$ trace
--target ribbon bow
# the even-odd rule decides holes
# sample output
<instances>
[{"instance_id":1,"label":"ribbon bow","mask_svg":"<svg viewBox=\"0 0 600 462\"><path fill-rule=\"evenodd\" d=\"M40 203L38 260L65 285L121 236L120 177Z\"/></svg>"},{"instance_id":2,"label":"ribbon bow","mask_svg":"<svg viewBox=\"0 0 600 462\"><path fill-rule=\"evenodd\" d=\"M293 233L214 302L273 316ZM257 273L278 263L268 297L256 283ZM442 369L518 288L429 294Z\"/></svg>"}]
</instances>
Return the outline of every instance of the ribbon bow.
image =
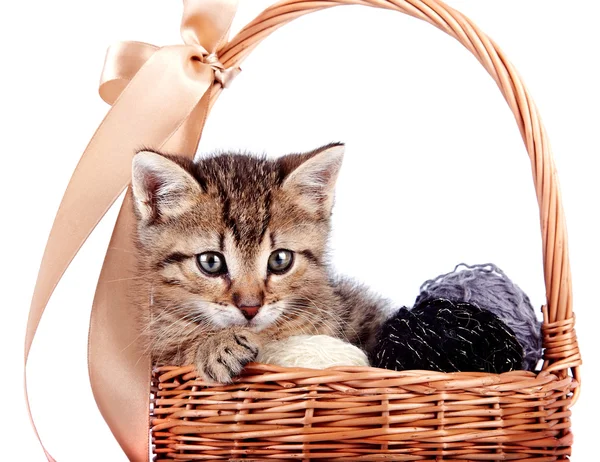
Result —
<instances>
[{"instance_id":1,"label":"ribbon bow","mask_svg":"<svg viewBox=\"0 0 600 462\"><path fill-rule=\"evenodd\" d=\"M185 45L160 47L138 42L123 42L109 48L101 78L100 95L112 107L92 138L74 172L65 192L47 242L33 296L27 327L25 346L25 367L40 319L53 292L70 263L102 217L129 184L132 158L141 145L194 157L209 107L211 92L216 85L226 87L238 72L239 68L225 69L218 59L219 47L225 43L237 6L237 0L185 0L181 33ZM131 307L129 297L135 260L131 236L134 224L130 199L128 194L122 205L109 246L96 291L90 323L88 358L90 379L95 398L102 414L130 461L147 461L149 457L149 407L150 359L140 344L137 319L140 307ZM48 461L54 460L44 448Z\"/></svg>"}]
</instances>

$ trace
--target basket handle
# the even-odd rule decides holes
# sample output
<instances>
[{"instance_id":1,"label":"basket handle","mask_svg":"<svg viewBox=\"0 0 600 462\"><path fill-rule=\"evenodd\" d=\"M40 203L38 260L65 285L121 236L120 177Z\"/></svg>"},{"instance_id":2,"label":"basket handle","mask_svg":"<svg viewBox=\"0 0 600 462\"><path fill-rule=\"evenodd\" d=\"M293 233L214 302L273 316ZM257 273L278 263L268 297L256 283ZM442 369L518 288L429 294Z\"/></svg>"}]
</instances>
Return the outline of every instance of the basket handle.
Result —
<instances>
[{"instance_id":1,"label":"basket handle","mask_svg":"<svg viewBox=\"0 0 600 462\"><path fill-rule=\"evenodd\" d=\"M305 14L340 5L363 5L399 11L429 23L456 39L474 55L496 82L514 115L531 161L531 168L539 206L544 260L544 270L547 304L543 307L544 321L543 327L545 354L544 370L566 376L570 368L575 379L580 382L579 366L581 359L574 330L574 317L572 307L571 275L568 254L566 227L556 171L548 139L535 104L515 69L495 43L465 16L438 0L284 0L268 8L243 29L218 52L225 67L236 67L265 38L281 26ZM211 103L215 101L219 93L214 93ZM578 396L578 387L573 398Z\"/></svg>"}]
</instances>

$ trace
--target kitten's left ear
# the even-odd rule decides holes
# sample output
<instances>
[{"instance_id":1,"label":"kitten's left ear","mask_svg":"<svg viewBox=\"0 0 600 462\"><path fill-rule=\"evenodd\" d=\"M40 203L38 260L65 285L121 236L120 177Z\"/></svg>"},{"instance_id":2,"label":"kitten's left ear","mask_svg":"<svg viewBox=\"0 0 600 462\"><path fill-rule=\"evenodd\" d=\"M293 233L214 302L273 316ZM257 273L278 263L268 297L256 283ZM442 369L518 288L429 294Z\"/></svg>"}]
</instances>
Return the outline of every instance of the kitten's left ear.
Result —
<instances>
[{"instance_id":1,"label":"kitten's left ear","mask_svg":"<svg viewBox=\"0 0 600 462\"><path fill-rule=\"evenodd\" d=\"M334 144L325 146L307 154L297 155L296 159L302 162L299 166L292 170L285 179L282 186L284 190L296 195L298 203L311 212L323 211L329 216L333 203L335 185L341 166L345 148L343 144Z\"/></svg>"}]
</instances>

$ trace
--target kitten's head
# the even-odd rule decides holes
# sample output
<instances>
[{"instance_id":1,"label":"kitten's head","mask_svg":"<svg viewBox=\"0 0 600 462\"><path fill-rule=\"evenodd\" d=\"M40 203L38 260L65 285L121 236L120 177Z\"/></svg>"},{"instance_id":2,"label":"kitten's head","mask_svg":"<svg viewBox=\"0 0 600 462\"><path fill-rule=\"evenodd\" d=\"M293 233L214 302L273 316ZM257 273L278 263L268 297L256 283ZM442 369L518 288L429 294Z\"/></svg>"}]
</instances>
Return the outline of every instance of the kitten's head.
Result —
<instances>
[{"instance_id":1,"label":"kitten's head","mask_svg":"<svg viewBox=\"0 0 600 462\"><path fill-rule=\"evenodd\" d=\"M138 221L137 240L141 255L140 265L143 279L148 283L154 309L169 313L169 318L221 328L234 325L244 325L259 331L275 323L285 323L303 315L300 309L315 305L314 299L327 287L328 277L324 262L335 183L343 158L343 144L332 144L305 154L292 154L274 160L239 154L223 154L192 161L145 151L134 156L132 187L136 214Z\"/></svg>"}]
</instances>

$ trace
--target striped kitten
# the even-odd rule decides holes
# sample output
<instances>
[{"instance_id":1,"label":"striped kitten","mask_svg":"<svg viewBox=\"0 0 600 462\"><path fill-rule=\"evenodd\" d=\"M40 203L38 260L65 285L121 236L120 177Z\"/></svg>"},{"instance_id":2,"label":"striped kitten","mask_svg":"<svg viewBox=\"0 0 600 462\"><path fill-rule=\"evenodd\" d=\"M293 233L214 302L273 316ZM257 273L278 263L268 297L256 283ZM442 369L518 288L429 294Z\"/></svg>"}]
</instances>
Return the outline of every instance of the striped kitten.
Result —
<instances>
[{"instance_id":1,"label":"striped kitten","mask_svg":"<svg viewBox=\"0 0 600 462\"><path fill-rule=\"evenodd\" d=\"M150 307L146 328L148 345L156 364L195 364L206 381L227 383L242 370L243 366L254 359L265 341L301 334L325 334L343 338L369 351L374 345L374 333L389 313L387 302L369 294L365 288L347 280L333 277L325 259L335 182L342 162L344 147L340 144L331 144L308 153L287 155L275 160L240 154L222 154L193 161L143 150L134 157L132 187L137 221L137 242L140 254L140 279Z\"/></svg>"}]
</instances>

